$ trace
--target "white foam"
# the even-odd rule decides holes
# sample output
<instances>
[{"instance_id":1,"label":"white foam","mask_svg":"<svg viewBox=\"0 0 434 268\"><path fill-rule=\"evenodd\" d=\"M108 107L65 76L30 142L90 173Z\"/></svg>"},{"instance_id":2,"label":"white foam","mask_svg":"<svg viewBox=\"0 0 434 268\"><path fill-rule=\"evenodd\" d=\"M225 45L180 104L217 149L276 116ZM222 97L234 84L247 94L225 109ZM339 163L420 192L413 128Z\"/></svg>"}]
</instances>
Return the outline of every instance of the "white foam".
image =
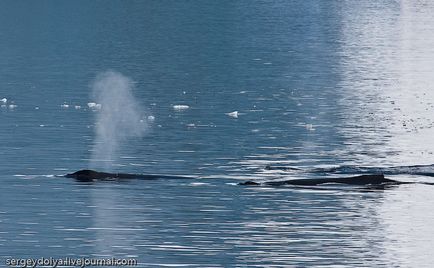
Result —
<instances>
[{"instance_id":1,"label":"white foam","mask_svg":"<svg viewBox=\"0 0 434 268\"><path fill-rule=\"evenodd\" d=\"M225 114L233 118L238 118L239 113L237 112L239 111L232 111L234 112L227 113Z\"/></svg>"},{"instance_id":2,"label":"white foam","mask_svg":"<svg viewBox=\"0 0 434 268\"><path fill-rule=\"evenodd\" d=\"M191 108L187 105L173 105L173 109L176 111L180 111L185 110Z\"/></svg>"}]
</instances>

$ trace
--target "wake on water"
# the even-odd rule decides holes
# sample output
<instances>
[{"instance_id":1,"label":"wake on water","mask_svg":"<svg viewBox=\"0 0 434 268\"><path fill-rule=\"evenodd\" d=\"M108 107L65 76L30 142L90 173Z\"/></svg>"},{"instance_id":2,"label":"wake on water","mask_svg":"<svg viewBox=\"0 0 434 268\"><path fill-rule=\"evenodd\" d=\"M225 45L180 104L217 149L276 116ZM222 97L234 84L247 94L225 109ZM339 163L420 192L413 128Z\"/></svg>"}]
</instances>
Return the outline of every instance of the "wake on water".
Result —
<instances>
[{"instance_id":1,"label":"wake on water","mask_svg":"<svg viewBox=\"0 0 434 268\"><path fill-rule=\"evenodd\" d=\"M265 169L268 170L275 170L288 171L308 173L319 174L373 174L396 175L412 175L427 176L434 177L434 165L421 165L403 166L381 167L369 167L359 166L345 165L333 167L323 168L302 169L297 167L279 165L273 166L266 166Z\"/></svg>"}]
</instances>

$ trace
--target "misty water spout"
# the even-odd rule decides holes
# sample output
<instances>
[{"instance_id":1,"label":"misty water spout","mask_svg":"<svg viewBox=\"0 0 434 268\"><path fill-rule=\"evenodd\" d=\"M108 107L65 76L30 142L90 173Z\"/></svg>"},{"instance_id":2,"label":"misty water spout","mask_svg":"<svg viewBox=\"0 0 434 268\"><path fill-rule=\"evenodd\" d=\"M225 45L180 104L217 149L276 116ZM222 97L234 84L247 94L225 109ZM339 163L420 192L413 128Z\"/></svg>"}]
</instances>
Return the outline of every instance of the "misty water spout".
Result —
<instances>
[{"instance_id":1,"label":"misty water spout","mask_svg":"<svg viewBox=\"0 0 434 268\"><path fill-rule=\"evenodd\" d=\"M118 155L122 145L128 140L132 138L142 137L146 129L146 125L142 119L142 110L134 97L132 92L134 88L133 82L127 77L117 72L109 71L98 75L92 87L92 91L93 97L100 107L96 112L95 138L91 158L90 167L101 170L111 171L114 164L118 158Z\"/></svg>"}]
</instances>

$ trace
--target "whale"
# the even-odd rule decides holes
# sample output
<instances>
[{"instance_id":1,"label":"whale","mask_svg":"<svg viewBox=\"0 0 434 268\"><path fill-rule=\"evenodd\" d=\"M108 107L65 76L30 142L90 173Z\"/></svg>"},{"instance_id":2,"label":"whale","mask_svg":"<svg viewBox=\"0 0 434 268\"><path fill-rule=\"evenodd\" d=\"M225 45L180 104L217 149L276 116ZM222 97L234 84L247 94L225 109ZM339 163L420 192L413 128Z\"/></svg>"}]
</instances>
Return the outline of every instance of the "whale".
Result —
<instances>
[{"instance_id":1,"label":"whale","mask_svg":"<svg viewBox=\"0 0 434 268\"><path fill-rule=\"evenodd\" d=\"M434 183L424 182L411 182L399 181L385 178L383 174L369 174L367 175L361 175L348 177L316 178L296 179L286 180L268 181L262 182L248 181L239 183L239 185L252 186L258 186L262 185L267 186L316 186L326 184L340 184L360 186L390 186L406 184L414 184L418 183L421 184L434 185Z\"/></svg>"},{"instance_id":2,"label":"whale","mask_svg":"<svg viewBox=\"0 0 434 268\"><path fill-rule=\"evenodd\" d=\"M101 172L93 170L87 169L83 169L85 170L80 170L76 172L64 175L64 177L73 178L78 181L81 182L107 181L118 181L135 179L144 180L171 179L196 179L196 177L188 176L167 175L157 174L141 174L121 173L117 173Z\"/></svg>"},{"instance_id":3,"label":"whale","mask_svg":"<svg viewBox=\"0 0 434 268\"><path fill-rule=\"evenodd\" d=\"M269 186L273 187L282 186L317 186L327 184L338 184L358 186L362 186L375 189L384 189L393 186L407 184L419 184L434 185L434 183L426 182L411 182L399 181L385 178L384 174L366 174L362 175L347 177L336 177L314 178L293 179L287 180L274 180L259 182L250 180L238 183L238 185L249 186ZM62 176L69 178L72 178L79 182L84 182L88 183L100 181L120 181L118 182L129 180L156 180L160 179L173 180L187 180L198 179L198 177L190 176L173 175L153 174L114 173L102 172L88 169L84 169L76 172L67 174Z\"/></svg>"}]
</instances>

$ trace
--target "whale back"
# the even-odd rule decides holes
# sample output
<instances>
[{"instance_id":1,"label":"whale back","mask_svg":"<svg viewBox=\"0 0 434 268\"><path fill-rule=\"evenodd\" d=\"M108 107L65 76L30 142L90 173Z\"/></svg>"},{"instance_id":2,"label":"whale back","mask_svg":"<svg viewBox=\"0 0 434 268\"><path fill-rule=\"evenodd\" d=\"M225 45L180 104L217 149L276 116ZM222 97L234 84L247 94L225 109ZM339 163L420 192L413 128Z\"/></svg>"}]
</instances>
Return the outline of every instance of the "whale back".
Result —
<instances>
[{"instance_id":1,"label":"whale back","mask_svg":"<svg viewBox=\"0 0 434 268\"><path fill-rule=\"evenodd\" d=\"M83 169L85 170L80 170L76 172L64 175L65 177L77 179L75 180L82 182L106 181L116 181L134 179L146 180L167 179L194 179L197 177L182 176L174 175L152 174L140 174L118 173L112 173L93 171L95 170Z\"/></svg>"},{"instance_id":2,"label":"whale back","mask_svg":"<svg viewBox=\"0 0 434 268\"><path fill-rule=\"evenodd\" d=\"M80 170L76 172L65 175L65 177L72 178L73 178L79 181L86 182L90 182L96 180L107 180L111 178L116 178L116 174L112 174L103 172L99 172L92 170L86 169L84 170Z\"/></svg>"},{"instance_id":3,"label":"whale back","mask_svg":"<svg viewBox=\"0 0 434 268\"><path fill-rule=\"evenodd\" d=\"M375 174L371 175L362 175L350 177L326 178L300 179L295 179L280 181L267 181L262 183L262 184L272 186L292 185L297 186L314 186L323 184L334 183L352 185L382 185L389 184L387 185L396 184L402 184L402 182L397 181L385 178L383 174ZM262 185L260 183L252 181L248 181L240 183L240 185Z\"/></svg>"}]
</instances>

